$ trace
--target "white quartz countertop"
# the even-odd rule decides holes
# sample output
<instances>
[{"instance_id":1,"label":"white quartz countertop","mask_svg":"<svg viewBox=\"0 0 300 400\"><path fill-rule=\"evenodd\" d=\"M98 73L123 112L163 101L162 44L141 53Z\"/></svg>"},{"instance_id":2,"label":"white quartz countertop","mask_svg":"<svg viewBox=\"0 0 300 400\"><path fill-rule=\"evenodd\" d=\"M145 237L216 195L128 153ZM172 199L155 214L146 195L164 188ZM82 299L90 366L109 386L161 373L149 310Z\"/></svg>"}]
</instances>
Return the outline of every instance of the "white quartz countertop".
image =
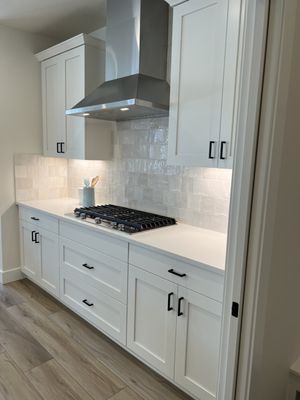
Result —
<instances>
[{"instance_id":1,"label":"white quartz countertop","mask_svg":"<svg viewBox=\"0 0 300 400\"><path fill-rule=\"evenodd\" d=\"M45 200L39 200L19 202L17 204L24 207L28 207L51 215L67 221L79 224L83 227L107 234L137 245L154 249L158 251L169 255L178 257L184 261L200 264L203 267L212 269L219 273L224 274L225 264L227 235L221 233L192 226L180 223L176 225L138 233L130 235L119 231L86 222L66 214L72 213L75 207L79 207L77 199L63 198L65 199Z\"/></svg>"}]
</instances>

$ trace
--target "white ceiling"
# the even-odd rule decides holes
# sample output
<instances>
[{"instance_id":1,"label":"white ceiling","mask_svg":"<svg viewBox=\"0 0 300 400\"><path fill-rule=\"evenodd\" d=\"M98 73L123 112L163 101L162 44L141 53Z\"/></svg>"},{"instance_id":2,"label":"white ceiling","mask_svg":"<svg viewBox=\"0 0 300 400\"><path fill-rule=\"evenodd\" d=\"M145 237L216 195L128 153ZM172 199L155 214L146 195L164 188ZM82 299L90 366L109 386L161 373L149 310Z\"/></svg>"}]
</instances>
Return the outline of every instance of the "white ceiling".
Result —
<instances>
[{"instance_id":1,"label":"white ceiling","mask_svg":"<svg viewBox=\"0 0 300 400\"><path fill-rule=\"evenodd\" d=\"M81 32L88 33L101 27L105 26L106 4L106 0L0 0L0 24L29 32L45 35L57 39L65 39L73 36Z\"/></svg>"}]
</instances>

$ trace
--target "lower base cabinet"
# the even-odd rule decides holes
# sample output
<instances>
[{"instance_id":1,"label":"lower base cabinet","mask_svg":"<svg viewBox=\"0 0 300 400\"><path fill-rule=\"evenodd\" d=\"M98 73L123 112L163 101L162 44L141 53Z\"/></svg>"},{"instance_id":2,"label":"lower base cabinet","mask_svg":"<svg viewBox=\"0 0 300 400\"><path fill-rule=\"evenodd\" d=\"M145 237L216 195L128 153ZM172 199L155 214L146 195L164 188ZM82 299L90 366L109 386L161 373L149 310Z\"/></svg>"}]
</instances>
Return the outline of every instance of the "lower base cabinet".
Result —
<instances>
[{"instance_id":1,"label":"lower base cabinet","mask_svg":"<svg viewBox=\"0 0 300 400\"><path fill-rule=\"evenodd\" d=\"M221 327L222 304L195 292L181 287L178 288L178 296L180 300L180 315L177 319L176 348L175 377L175 382L202 400L212 400L216 398L219 358Z\"/></svg>"},{"instance_id":2,"label":"lower base cabinet","mask_svg":"<svg viewBox=\"0 0 300 400\"><path fill-rule=\"evenodd\" d=\"M128 323L127 345L129 349L165 375L172 379L183 388L201 400L211 400L216 399L221 321L222 306L219 302L180 286L160 277L130 265L129 274Z\"/></svg>"},{"instance_id":3,"label":"lower base cabinet","mask_svg":"<svg viewBox=\"0 0 300 400\"><path fill-rule=\"evenodd\" d=\"M126 344L126 304L121 303L118 301L100 291L89 283L89 277L85 277L80 271L77 271L70 267L63 265L61 269L61 292L60 297L63 302L76 312L93 324L93 325L119 342L124 345Z\"/></svg>"},{"instance_id":4,"label":"lower base cabinet","mask_svg":"<svg viewBox=\"0 0 300 400\"><path fill-rule=\"evenodd\" d=\"M59 295L59 248L58 235L45 229L21 220L20 225L21 255L21 266L22 272L50 293L58 297Z\"/></svg>"},{"instance_id":5,"label":"lower base cabinet","mask_svg":"<svg viewBox=\"0 0 300 400\"><path fill-rule=\"evenodd\" d=\"M155 275L130 266L129 275L128 300L128 323L127 346L134 352L167 376L173 379L174 371L174 353L176 334L176 319L175 304L177 296L177 285L170 282Z\"/></svg>"}]
</instances>

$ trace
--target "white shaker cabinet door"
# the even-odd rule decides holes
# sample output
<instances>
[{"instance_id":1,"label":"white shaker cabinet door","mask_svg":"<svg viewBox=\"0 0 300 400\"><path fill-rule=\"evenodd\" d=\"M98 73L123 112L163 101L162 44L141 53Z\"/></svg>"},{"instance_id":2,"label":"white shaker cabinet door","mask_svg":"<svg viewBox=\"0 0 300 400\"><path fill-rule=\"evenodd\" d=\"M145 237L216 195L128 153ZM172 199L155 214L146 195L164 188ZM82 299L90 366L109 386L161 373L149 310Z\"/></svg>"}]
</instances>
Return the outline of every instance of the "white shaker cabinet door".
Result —
<instances>
[{"instance_id":1,"label":"white shaker cabinet door","mask_svg":"<svg viewBox=\"0 0 300 400\"><path fill-rule=\"evenodd\" d=\"M232 122L234 87L234 81L224 82L230 78L225 77L225 67L233 69L234 79L236 58L232 51L227 54L232 58L230 62L226 60L227 52L228 0L191 0L174 7L171 72L171 89L169 135L169 163L190 166L215 167L219 166L221 146L225 157L229 143L222 144L222 130L232 130ZM222 115L224 106L227 114L226 118ZM230 134L225 135L227 141ZM233 40L233 34L229 39Z\"/></svg>"},{"instance_id":2,"label":"white shaker cabinet door","mask_svg":"<svg viewBox=\"0 0 300 400\"><path fill-rule=\"evenodd\" d=\"M80 47L67 51L61 55L63 64L64 74L65 99L64 110L71 108L79 102L85 97L85 46L80 46ZM67 140L66 141L65 154L66 158L84 159L85 155L85 126L86 122L85 118L72 116L65 116L66 136Z\"/></svg>"},{"instance_id":3,"label":"white shaker cabinet door","mask_svg":"<svg viewBox=\"0 0 300 400\"><path fill-rule=\"evenodd\" d=\"M201 400L211 400L216 399L218 372L221 320L222 304L185 288L179 287L178 294L178 300L179 304L178 309L176 346L175 377L175 381L184 388Z\"/></svg>"},{"instance_id":4,"label":"white shaker cabinet door","mask_svg":"<svg viewBox=\"0 0 300 400\"><path fill-rule=\"evenodd\" d=\"M44 61L41 65L42 83L43 122L43 131L44 155L47 156L64 157L64 155L61 151L61 146L66 143L66 132L65 125L64 104L65 100L64 89L64 79L62 59L60 55Z\"/></svg>"},{"instance_id":5,"label":"white shaker cabinet door","mask_svg":"<svg viewBox=\"0 0 300 400\"><path fill-rule=\"evenodd\" d=\"M167 376L173 379L174 373L174 356L176 329L176 311L177 285L170 282L157 276L134 267L130 266L129 275L128 302L128 325L127 346L140 357Z\"/></svg>"},{"instance_id":6,"label":"white shaker cabinet door","mask_svg":"<svg viewBox=\"0 0 300 400\"><path fill-rule=\"evenodd\" d=\"M23 273L34 280L38 282L40 275L40 267L41 263L40 250L40 245L36 239L38 234L35 226L28 223L24 221L20 220L20 230L21 252L21 268Z\"/></svg>"},{"instance_id":7,"label":"white shaker cabinet door","mask_svg":"<svg viewBox=\"0 0 300 400\"><path fill-rule=\"evenodd\" d=\"M59 295L59 246L58 235L49 231L45 230L40 230L38 235L38 239L40 243L41 259L41 265L40 280L41 286L51 293L58 297Z\"/></svg>"}]
</instances>

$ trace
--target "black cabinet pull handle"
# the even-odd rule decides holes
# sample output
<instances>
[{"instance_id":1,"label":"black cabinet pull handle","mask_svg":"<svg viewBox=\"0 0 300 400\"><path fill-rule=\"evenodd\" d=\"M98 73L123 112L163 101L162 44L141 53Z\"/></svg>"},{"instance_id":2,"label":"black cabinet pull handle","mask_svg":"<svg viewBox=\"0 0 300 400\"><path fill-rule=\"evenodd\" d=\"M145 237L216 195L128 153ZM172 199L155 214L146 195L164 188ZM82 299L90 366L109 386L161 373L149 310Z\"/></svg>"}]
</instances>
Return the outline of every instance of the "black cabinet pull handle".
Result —
<instances>
[{"instance_id":1,"label":"black cabinet pull handle","mask_svg":"<svg viewBox=\"0 0 300 400\"><path fill-rule=\"evenodd\" d=\"M62 142L57 142L57 152L58 154L62 154L66 152L63 150L63 145L66 143Z\"/></svg>"},{"instance_id":2,"label":"black cabinet pull handle","mask_svg":"<svg viewBox=\"0 0 300 400\"><path fill-rule=\"evenodd\" d=\"M225 141L221 141L220 155L220 159L223 160L227 159L226 158L226 156L224 156L224 148L227 142Z\"/></svg>"},{"instance_id":3,"label":"black cabinet pull handle","mask_svg":"<svg viewBox=\"0 0 300 400\"><path fill-rule=\"evenodd\" d=\"M83 263L85 264L82 264L82 266L89 270L91 270L95 268L93 266L89 266L87 263Z\"/></svg>"},{"instance_id":4,"label":"black cabinet pull handle","mask_svg":"<svg viewBox=\"0 0 300 400\"><path fill-rule=\"evenodd\" d=\"M32 231L31 236L31 238L32 242L35 242L35 237L36 231Z\"/></svg>"},{"instance_id":5,"label":"black cabinet pull handle","mask_svg":"<svg viewBox=\"0 0 300 400\"><path fill-rule=\"evenodd\" d=\"M60 144L60 153L64 154L65 152L63 149L63 145L66 143L62 142Z\"/></svg>"},{"instance_id":6,"label":"black cabinet pull handle","mask_svg":"<svg viewBox=\"0 0 300 400\"><path fill-rule=\"evenodd\" d=\"M38 239L39 233L40 232L35 232L34 242L37 244L39 244L40 243Z\"/></svg>"},{"instance_id":7,"label":"black cabinet pull handle","mask_svg":"<svg viewBox=\"0 0 300 400\"><path fill-rule=\"evenodd\" d=\"M85 299L81 301L83 302L83 303L90 307L91 307L95 304L92 303L89 303L87 299Z\"/></svg>"},{"instance_id":8,"label":"black cabinet pull handle","mask_svg":"<svg viewBox=\"0 0 300 400\"><path fill-rule=\"evenodd\" d=\"M35 221L39 221L40 219L36 217L31 217L31 219Z\"/></svg>"},{"instance_id":9,"label":"black cabinet pull handle","mask_svg":"<svg viewBox=\"0 0 300 400\"><path fill-rule=\"evenodd\" d=\"M169 269L168 272L174 275L181 277L185 277L186 275L186 273L179 273L175 271L173 270L175 269Z\"/></svg>"},{"instance_id":10,"label":"black cabinet pull handle","mask_svg":"<svg viewBox=\"0 0 300 400\"><path fill-rule=\"evenodd\" d=\"M184 297L180 297L178 300L178 316L182 316L183 314L183 312L181 310L181 306L182 302L184 299Z\"/></svg>"},{"instance_id":11,"label":"black cabinet pull handle","mask_svg":"<svg viewBox=\"0 0 300 400\"><path fill-rule=\"evenodd\" d=\"M169 311L173 310L173 307L171 305L171 297L175 294L172 292L168 294L168 305L167 310Z\"/></svg>"},{"instance_id":12,"label":"black cabinet pull handle","mask_svg":"<svg viewBox=\"0 0 300 400\"><path fill-rule=\"evenodd\" d=\"M213 148L216 142L214 141L210 141L209 144L209 159L213 159L216 157L212 154L213 152Z\"/></svg>"}]
</instances>

